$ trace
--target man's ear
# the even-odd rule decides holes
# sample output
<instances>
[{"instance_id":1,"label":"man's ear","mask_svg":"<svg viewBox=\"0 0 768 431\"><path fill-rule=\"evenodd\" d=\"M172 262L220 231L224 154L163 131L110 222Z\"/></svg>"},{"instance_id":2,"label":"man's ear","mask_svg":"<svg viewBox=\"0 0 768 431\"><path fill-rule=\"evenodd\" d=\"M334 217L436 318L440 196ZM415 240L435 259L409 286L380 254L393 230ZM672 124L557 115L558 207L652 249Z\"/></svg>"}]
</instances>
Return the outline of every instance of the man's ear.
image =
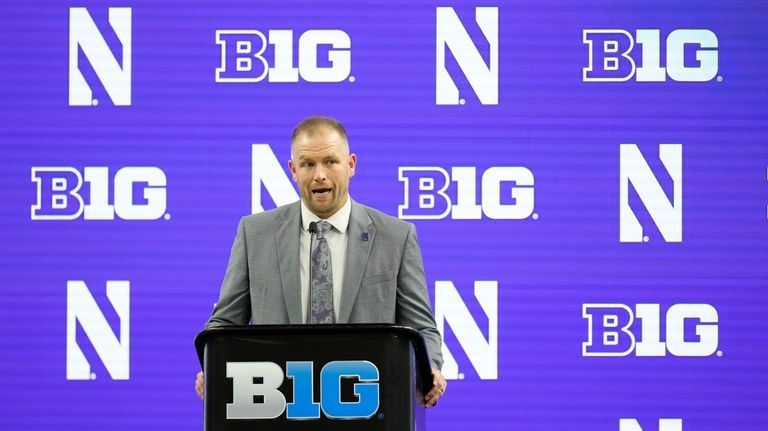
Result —
<instances>
[{"instance_id":1,"label":"man's ear","mask_svg":"<svg viewBox=\"0 0 768 431\"><path fill-rule=\"evenodd\" d=\"M351 154L350 155L348 159L349 175L350 177L354 176L356 165L357 159L355 153Z\"/></svg>"},{"instance_id":2,"label":"man's ear","mask_svg":"<svg viewBox=\"0 0 768 431\"><path fill-rule=\"evenodd\" d=\"M288 162L288 166L290 171L292 175L293 181L297 183L298 182L297 177L296 170L296 166L292 159L289 159Z\"/></svg>"}]
</instances>

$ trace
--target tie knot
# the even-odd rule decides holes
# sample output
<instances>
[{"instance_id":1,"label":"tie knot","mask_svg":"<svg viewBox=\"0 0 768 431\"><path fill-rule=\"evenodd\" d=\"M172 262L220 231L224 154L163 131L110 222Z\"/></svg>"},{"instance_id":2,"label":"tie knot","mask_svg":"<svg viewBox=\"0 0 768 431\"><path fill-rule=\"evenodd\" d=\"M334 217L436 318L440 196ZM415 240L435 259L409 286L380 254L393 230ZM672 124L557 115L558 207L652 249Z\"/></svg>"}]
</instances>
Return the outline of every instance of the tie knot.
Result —
<instances>
[{"instance_id":1,"label":"tie knot","mask_svg":"<svg viewBox=\"0 0 768 431\"><path fill-rule=\"evenodd\" d=\"M317 224L317 233L318 239L321 239L325 237L326 233L327 233L331 230L332 226L329 222L325 221L319 221Z\"/></svg>"}]
</instances>

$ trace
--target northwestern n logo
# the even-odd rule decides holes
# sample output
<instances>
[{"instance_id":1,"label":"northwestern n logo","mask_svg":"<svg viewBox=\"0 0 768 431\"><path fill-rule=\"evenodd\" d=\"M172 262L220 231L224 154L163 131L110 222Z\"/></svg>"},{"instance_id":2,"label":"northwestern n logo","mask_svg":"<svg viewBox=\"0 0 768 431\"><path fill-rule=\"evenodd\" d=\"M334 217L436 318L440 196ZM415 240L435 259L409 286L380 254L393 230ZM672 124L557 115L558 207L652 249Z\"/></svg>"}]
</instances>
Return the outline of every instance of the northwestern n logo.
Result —
<instances>
[{"instance_id":1,"label":"northwestern n logo","mask_svg":"<svg viewBox=\"0 0 768 431\"><path fill-rule=\"evenodd\" d=\"M643 227L629 204L629 192L631 183L639 198L642 201L666 242L682 242L682 144L659 144L659 157L673 183L672 199L668 198L656 177L636 145L632 144L621 144L620 149L620 242L648 242L648 237L643 234Z\"/></svg>"},{"instance_id":2,"label":"northwestern n logo","mask_svg":"<svg viewBox=\"0 0 768 431\"><path fill-rule=\"evenodd\" d=\"M465 99L460 97L458 87L446 68L446 51L450 51L453 57L469 83L480 102L484 105L498 105L498 7L478 7L475 11L475 19L489 46L489 62L486 62L453 8L449 7L437 7L436 12L436 105L456 105L465 103Z\"/></svg>"},{"instance_id":3,"label":"northwestern n logo","mask_svg":"<svg viewBox=\"0 0 768 431\"><path fill-rule=\"evenodd\" d=\"M91 373L91 367L77 340L77 328L79 324L112 378L116 380L129 380L130 310L130 281L117 281L111 280L106 282L106 295L113 307L119 319L119 336L111 329L110 325L84 281L71 279L67 284L67 320L66 343L66 380L91 380L97 377Z\"/></svg>"},{"instance_id":4,"label":"northwestern n logo","mask_svg":"<svg viewBox=\"0 0 768 431\"><path fill-rule=\"evenodd\" d=\"M113 52L87 10L83 8L70 8L69 24L69 106L95 106L100 102L92 96L92 90L83 73L79 61L81 51L106 91L115 106L131 106L131 85L132 31L131 8L109 8L109 22L122 47L121 50L115 47L118 52Z\"/></svg>"}]
</instances>

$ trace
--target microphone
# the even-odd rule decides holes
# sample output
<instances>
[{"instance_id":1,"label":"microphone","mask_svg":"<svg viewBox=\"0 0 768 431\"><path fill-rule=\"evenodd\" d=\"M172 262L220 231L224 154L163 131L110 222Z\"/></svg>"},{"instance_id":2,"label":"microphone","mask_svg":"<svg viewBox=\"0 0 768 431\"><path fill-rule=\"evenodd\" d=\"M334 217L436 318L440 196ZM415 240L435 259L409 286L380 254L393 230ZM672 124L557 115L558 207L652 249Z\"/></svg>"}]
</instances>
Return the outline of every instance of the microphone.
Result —
<instances>
[{"instance_id":1,"label":"microphone","mask_svg":"<svg viewBox=\"0 0 768 431\"><path fill-rule=\"evenodd\" d=\"M308 231L310 234L309 260L308 285L309 283L309 304L307 308L307 314L306 323L311 323L311 306L312 284L312 248L314 235L317 233L317 222L313 221L309 223Z\"/></svg>"}]
</instances>

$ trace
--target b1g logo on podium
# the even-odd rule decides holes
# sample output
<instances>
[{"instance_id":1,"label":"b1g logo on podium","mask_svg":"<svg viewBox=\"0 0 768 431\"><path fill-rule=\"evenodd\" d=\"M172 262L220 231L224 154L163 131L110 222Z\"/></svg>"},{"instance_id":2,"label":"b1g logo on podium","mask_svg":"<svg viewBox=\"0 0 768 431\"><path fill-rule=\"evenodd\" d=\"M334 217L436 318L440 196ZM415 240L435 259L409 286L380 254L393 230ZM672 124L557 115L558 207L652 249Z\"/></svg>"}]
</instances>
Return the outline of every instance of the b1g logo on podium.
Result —
<instances>
[{"instance_id":1,"label":"b1g logo on podium","mask_svg":"<svg viewBox=\"0 0 768 431\"><path fill-rule=\"evenodd\" d=\"M279 364L271 362L226 362L226 376L232 379L233 402L226 405L226 419L274 419L286 412L287 419L294 420L319 419L321 409L325 416L331 419L367 419L373 416L379 408L379 370L372 362L359 361L332 361L323 366L320 374L321 398L319 404L313 400L313 375L314 363L310 361L290 361L286 363L285 374ZM343 378L357 378L359 382L353 384L353 391L358 401L342 401L341 384ZM286 376L293 380L293 402L287 404L285 395L279 390ZM259 397L263 402L255 402Z\"/></svg>"},{"instance_id":2,"label":"b1g logo on podium","mask_svg":"<svg viewBox=\"0 0 768 431\"><path fill-rule=\"evenodd\" d=\"M110 204L110 180L108 167L84 167L83 173L72 167L33 167L31 171L31 181L37 184L36 204L31 206L31 220L73 220L82 217L87 220L113 220L116 215L123 220L155 220L161 218L170 219L170 214L166 213L166 174L158 167L123 167L116 172L112 181L112 204ZM81 189L85 183L89 184L87 192ZM88 198L88 203L84 199L84 195Z\"/></svg>"},{"instance_id":3,"label":"b1g logo on podium","mask_svg":"<svg viewBox=\"0 0 768 431\"><path fill-rule=\"evenodd\" d=\"M481 204L477 203L477 180L476 167L452 167L450 172L440 167L399 167L398 178L404 189L403 204L398 206L398 217L402 219L443 219L449 216L453 219L482 219L484 214L488 219L509 219L516 220L530 218L537 219L539 215L534 213L534 177L532 172L524 167L490 167L482 174L481 185ZM452 183L456 183L455 189L451 188Z\"/></svg>"},{"instance_id":4,"label":"b1g logo on podium","mask_svg":"<svg viewBox=\"0 0 768 431\"><path fill-rule=\"evenodd\" d=\"M637 30L634 37L627 30L613 29L584 29L583 34L583 43L587 45L589 57L587 66L583 68L583 82L624 82L634 78L639 82L664 82L668 76L672 81L687 82L705 82L714 79L718 72L718 38L712 31L704 29L682 29L673 31L666 37L666 68L661 65L661 55L664 51L661 46L660 30L648 29ZM632 54L636 43L641 45L640 55ZM695 51L695 55L687 54ZM642 66L637 66L638 61Z\"/></svg>"},{"instance_id":5,"label":"b1g logo on podium","mask_svg":"<svg viewBox=\"0 0 768 431\"><path fill-rule=\"evenodd\" d=\"M221 64L216 70L215 82L226 83L256 83L265 79L269 82L283 82L298 83L299 77L308 82L339 82L349 79L350 83L355 80L351 73L351 41L349 35L341 30L307 30L298 38L298 67L294 66L294 38L292 30L268 30L267 35L257 30L216 30L216 42L221 48ZM326 54L323 59L317 56L322 53Z\"/></svg>"},{"instance_id":6,"label":"b1g logo on podium","mask_svg":"<svg viewBox=\"0 0 768 431\"><path fill-rule=\"evenodd\" d=\"M672 356L687 357L702 357L714 355L721 356L722 352L718 350L718 311L710 304L674 304L666 311L666 340L661 342L660 304L637 304L634 311L626 304L584 304L582 317L587 320L587 341L582 343L582 356L629 356L634 350L635 356L647 356L654 357L665 356L668 351ZM642 320L639 328L632 326L636 319Z\"/></svg>"}]
</instances>

